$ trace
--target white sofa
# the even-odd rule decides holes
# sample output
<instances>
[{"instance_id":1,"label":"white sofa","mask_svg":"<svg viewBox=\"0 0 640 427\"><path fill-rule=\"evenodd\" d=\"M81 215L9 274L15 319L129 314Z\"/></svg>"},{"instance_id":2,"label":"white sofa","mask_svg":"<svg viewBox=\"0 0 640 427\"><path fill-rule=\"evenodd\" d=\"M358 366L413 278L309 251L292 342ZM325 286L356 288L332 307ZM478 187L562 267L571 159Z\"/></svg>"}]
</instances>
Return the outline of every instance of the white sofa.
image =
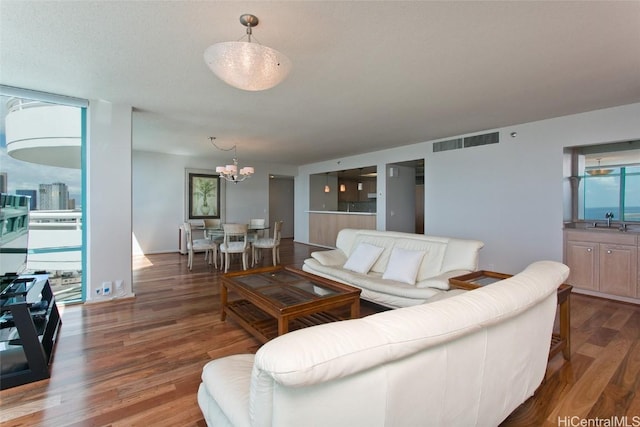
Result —
<instances>
[{"instance_id":1,"label":"white sofa","mask_svg":"<svg viewBox=\"0 0 640 427\"><path fill-rule=\"evenodd\" d=\"M211 361L204 368L198 394L199 405L209 426L330 426L334 427L419 426L496 426L535 392L544 377L557 305L557 287L567 278L569 270L564 264L540 260L511 278L432 303L382 312L359 319L330 323L291 332L266 343L254 354L234 355Z\"/></svg>"},{"instance_id":2,"label":"white sofa","mask_svg":"<svg viewBox=\"0 0 640 427\"><path fill-rule=\"evenodd\" d=\"M335 250L313 252L310 258L304 261L303 270L326 278L361 288L361 298L388 307L395 308L421 304L432 298L436 300L445 296L440 294L449 289L448 279L477 270L479 250L485 245L479 241L396 232L369 230L343 229L338 233ZM415 284L383 278L394 248L424 252L417 273ZM361 242L384 249L381 254L366 274L356 272L343 268Z\"/></svg>"}]
</instances>

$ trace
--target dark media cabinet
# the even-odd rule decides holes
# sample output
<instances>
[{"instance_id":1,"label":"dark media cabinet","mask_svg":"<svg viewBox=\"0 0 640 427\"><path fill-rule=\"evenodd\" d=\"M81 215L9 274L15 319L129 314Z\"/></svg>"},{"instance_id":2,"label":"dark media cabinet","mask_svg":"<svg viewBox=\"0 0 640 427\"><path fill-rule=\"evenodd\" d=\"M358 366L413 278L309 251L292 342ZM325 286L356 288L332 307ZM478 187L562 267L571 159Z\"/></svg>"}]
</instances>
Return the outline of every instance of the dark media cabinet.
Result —
<instances>
[{"instance_id":1,"label":"dark media cabinet","mask_svg":"<svg viewBox=\"0 0 640 427\"><path fill-rule=\"evenodd\" d=\"M13 281L11 285L0 294L1 313L0 318L0 365L1 369L0 386L2 390L24 384L48 378L50 377L49 365L51 361L59 327L61 323L59 312L46 274L20 276Z\"/></svg>"}]
</instances>

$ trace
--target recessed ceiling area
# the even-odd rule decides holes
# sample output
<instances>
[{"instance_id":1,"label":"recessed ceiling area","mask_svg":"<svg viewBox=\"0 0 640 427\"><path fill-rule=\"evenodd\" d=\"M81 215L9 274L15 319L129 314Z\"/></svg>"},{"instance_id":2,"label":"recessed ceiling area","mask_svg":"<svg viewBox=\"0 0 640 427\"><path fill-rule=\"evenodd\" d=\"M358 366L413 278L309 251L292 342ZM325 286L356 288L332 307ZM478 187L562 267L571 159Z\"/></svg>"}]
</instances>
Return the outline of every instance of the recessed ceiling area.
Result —
<instances>
[{"instance_id":1,"label":"recessed ceiling area","mask_svg":"<svg viewBox=\"0 0 640 427\"><path fill-rule=\"evenodd\" d=\"M577 148L578 152L585 156L585 167L594 167L598 166L613 167L634 165L636 166L640 165L640 140L635 140L616 143L603 144L581 147Z\"/></svg>"},{"instance_id":2,"label":"recessed ceiling area","mask_svg":"<svg viewBox=\"0 0 640 427\"><path fill-rule=\"evenodd\" d=\"M640 102L640 2L526 2L473 1L346 2L82 1L1 1L0 6L0 84L93 100L133 106L133 150L213 158L219 155L210 145L207 137L214 134L222 147L236 145L244 163L267 162L299 165L587 111ZM283 82L269 90L251 93L229 86L215 76L204 63L203 52L214 43L237 40L244 34L238 19L244 13L256 14L261 21L252 34L258 42L284 53L292 62L291 72Z\"/></svg>"}]
</instances>

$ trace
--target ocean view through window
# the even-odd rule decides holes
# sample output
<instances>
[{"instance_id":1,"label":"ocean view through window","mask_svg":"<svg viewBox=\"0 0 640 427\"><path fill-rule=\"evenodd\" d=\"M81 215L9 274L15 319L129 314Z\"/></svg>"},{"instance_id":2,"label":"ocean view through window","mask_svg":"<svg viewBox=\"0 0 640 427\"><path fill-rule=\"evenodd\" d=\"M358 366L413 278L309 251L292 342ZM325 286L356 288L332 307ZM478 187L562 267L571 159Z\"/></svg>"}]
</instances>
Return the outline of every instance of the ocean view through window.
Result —
<instances>
[{"instance_id":1,"label":"ocean view through window","mask_svg":"<svg viewBox=\"0 0 640 427\"><path fill-rule=\"evenodd\" d=\"M583 220L604 220L607 213L612 211L614 220L622 222L640 222L640 166L635 166L611 167L611 172L605 175L584 175L583 197L584 203Z\"/></svg>"}]
</instances>

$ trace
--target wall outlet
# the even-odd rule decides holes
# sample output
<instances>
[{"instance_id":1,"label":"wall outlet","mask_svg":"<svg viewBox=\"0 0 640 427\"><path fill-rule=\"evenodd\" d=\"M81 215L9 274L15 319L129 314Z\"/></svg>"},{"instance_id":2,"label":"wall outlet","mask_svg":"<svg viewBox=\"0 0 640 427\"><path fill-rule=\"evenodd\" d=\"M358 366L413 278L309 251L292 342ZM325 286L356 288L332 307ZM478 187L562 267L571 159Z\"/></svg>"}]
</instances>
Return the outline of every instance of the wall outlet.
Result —
<instances>
[{"instance_id":1,"label":"wall outlet","mask_svg":"<svg viewBox=\"0 0 640 427\"><path fill-rule=\"evenodd\" d=\"M102 283L102 295L106 296L111 294L112 286L112 282L108 281L106 281Z\"/></svg>"},{"instance_id":2,"label":"wall outlet","mask_svg":"<svg viewBox=\"0 0 640 427\"><path fill-rule=\"evenodd\" d=\"M97 296L103 295L102 294L103 290L102 288L99 288L95 289L95 292Z\"/></svg>"}]
</instances>

